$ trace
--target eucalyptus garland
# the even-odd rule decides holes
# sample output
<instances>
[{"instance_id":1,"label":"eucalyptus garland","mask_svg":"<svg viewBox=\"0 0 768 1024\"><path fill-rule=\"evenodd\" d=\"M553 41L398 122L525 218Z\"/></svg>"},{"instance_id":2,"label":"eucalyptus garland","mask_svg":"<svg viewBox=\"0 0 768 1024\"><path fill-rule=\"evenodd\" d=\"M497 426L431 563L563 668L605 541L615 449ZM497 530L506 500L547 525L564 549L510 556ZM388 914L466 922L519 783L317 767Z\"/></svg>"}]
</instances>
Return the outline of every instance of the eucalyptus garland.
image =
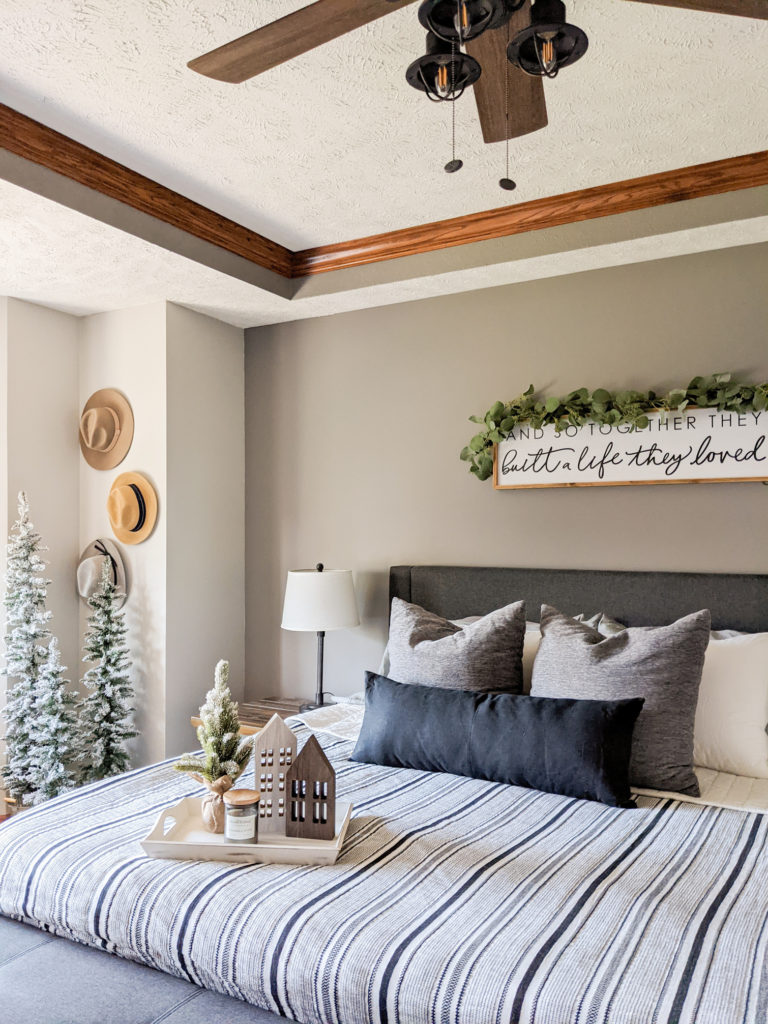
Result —
<instances>
[{"instance_id":1,"label":"eucalyptus garland","mask_svg":"<svg viewBox=\"0 0 768 1024\"><path fill-rule=\"evenodd\" d=\"M536 429L550 424L561 430L569 426L581 426L589 421L610 425L629 424L635 429L644 429L649 425L648 413L662 411L681 411L688 407L714 407L721 411L760 412L768 409L768 382L753 384L736 381L731 373L715 373L708 376L695 376L686 388L675 388L661 395L653 391L626 390L611 392L601 387L592 392L585 388L576 389L563 396L539 396L532 385L518 397L508 402L497 401L483 416L469 416L470 421L483 427L460 452L460 459L469 463L469 471L482 481L491 477L493 469L493 446L505 440L519 424L527 423Z\"/></svg>"}]
</instances>

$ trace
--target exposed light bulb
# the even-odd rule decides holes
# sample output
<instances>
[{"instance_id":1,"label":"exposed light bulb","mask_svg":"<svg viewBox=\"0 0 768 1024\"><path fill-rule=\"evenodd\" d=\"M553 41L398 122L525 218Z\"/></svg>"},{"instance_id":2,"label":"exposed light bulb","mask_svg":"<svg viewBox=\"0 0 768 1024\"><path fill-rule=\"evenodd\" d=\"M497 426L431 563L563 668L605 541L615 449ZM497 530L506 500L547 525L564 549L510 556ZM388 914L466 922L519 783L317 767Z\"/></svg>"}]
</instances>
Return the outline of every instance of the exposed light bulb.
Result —
<instances>
[{"instance_id":1,"label":"exposed light bulb","mask_svg":"<svg viewBox=\"0 0 768 1024\"><path fill-rule=\"evenodd\" d=\"M441 63L438 67L435 85L438 95L442 97L447 97L450 93L451 89L450 85L447 65Z\"/></svg>"},{"instance_id":2,"label":"exposed light bulb","mask_svg":"<svg viewBox=\"0 0 768 1024\"><path fill-rule=\"evenodd\" d=\"M547 32L536 35L537 49L540 63L543 71L549 77L555 77L558 69L558 62L554 42L556 32Z\"/></svg>"},{"instance_id":3,"label":"exposed light bulb","mask_svg":"<svg viewBox=\"0 0 768 1024\"><path fill-rule=\"evenodd\" d=\"M456 31L459 37L459 42L463 41L466 32L470 24L469 14L465 0L459 0L457 6L457 10L454 21Z\"/></svg>"}]
</instances>

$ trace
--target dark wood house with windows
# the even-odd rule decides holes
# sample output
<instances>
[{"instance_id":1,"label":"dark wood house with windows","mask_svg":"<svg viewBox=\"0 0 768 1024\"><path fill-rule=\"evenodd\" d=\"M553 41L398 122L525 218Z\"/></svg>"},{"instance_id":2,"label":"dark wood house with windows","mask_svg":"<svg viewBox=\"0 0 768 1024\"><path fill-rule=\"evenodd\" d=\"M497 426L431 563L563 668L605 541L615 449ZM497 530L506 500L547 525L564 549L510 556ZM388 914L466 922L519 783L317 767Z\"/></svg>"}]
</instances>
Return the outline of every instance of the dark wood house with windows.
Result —
<instances>
[{"instance_id":1,"label":"dark wood house with windows","mask_svg":"<svg viewBox=\"0 0 768 1024\"><path fill-rule=\"evenodd\" d=\"M286 836L322 840L335 838L335 772L315 736L311 735L286 772L288 799L286 818Z\"/></svg>"}]
</instances>

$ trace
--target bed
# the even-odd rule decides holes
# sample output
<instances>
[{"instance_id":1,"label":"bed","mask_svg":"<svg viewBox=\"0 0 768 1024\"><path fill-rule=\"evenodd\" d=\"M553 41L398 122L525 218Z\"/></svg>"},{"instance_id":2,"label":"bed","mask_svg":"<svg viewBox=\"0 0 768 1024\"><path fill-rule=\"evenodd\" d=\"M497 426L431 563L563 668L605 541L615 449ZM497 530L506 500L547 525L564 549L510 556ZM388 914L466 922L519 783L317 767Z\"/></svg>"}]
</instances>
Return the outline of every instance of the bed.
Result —
<instances>
[{"instance_id":1,"label":"bed","mask_svg":"<svg viewBox=\"0 0 768 1024\"><path fill-rule=\"evenodd\" d=\"M137 845L161 807L197 791L166 764L150 766L62 797L0 825L0 912L10 919L139 964L266 1011L253 1020L287 1017L308 1024L673 1024L764 1024L768 1016L768 805L763 783L709 779L698 802L660 794L641 794L633 811L480 780L349 761L360 710L352 705L293 723L301 736L312 727L337 771L338 796L355 802L354 816L341 857L333 867L238 866L149 860ZM452 618L482 613L523 596L532 609L545 600L569 612L606 607L630 626L662 623L700 607L712 609L713 627L768 632L768 580L766 576L589 572L439 567L394 567L390 592ZM230 1017L205 1016L208 1024Z\"/></svg>"}]
</instances>

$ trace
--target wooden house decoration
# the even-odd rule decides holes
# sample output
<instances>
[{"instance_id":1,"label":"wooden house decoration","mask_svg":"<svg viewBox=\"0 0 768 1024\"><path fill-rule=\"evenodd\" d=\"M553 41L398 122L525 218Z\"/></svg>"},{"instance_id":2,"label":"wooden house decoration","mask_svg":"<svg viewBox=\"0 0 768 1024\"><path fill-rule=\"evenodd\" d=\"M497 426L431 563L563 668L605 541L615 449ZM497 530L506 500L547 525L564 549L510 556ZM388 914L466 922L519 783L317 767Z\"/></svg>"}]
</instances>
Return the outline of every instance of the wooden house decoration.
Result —
<instances>
[{"instance_id":1,"label":"wooden house decoration","mask_svg":"<svg viewBox=\"0 0 768 1024\"><path fill-rule=\"evenodd\" d=\"M287 774L296 759L297 737L278 715L274 714L267 724L254 736L255 787L261 794L258 811L259 822L258 829L261 834L286 834Z\"/></svg>"},{"instance_id":2,"label":"wooden house decoration","mask_svg":"<svg viewBox=\"0 0 768 1024\"><path fill-rule=\"evenodd\" d=\"M288 800L285 818L286 835L290 837L332 841L335 835L335 772L315 736L311 734L291 766L287 768L286 779L288 790Z\"/></svg>"}]
</instances>

